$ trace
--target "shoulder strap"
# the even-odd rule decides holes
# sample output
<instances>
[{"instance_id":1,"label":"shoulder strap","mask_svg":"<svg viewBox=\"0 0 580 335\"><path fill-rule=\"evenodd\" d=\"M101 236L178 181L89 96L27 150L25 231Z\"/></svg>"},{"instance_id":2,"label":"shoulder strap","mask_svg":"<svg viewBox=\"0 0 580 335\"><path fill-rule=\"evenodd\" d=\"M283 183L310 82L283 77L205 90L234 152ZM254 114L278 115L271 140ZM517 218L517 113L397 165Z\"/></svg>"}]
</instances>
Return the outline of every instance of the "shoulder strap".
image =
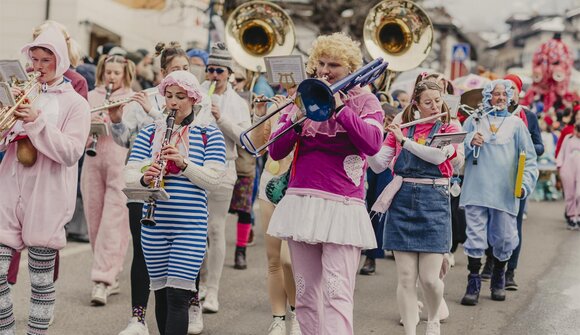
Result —
<instances>
[{"instance_id":1,"label":"shoulder strap","mask_svg":"<svg viewBox=\"0 0 580 335\"><path fill-rule=\"evenodd\" d=\"M208 140L207 133L206 129L204 128L201 129L201 134L204 147L204 149L207 145Z\"/></svg>"}]
</instances>

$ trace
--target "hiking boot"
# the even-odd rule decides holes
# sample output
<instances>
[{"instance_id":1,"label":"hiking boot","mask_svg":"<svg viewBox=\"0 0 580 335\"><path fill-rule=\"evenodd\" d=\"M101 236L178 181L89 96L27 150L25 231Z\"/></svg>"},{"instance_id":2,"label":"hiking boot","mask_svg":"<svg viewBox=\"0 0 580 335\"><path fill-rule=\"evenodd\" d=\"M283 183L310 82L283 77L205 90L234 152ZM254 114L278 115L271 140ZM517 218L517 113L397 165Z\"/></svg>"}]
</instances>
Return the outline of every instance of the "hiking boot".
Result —
<instances>
[{"instance_id":1,"label":"hiking boot","mask_svg":"<svg viewBox=\"0 0 580 335\"><path fill-rule=\"evenodd\" d=\"M505 274L505 289L511 291L516 291L518 290L518 286L514 279L515 274L513 270L507 270Z\"/></svg>"},{"instance_id":2,"label":"hiking boot","mask_svg":"<svg viewBox=\"0 0 580 335\"><path fill-rule=\"evenodd\" d=\"M366 258L363 267L360 269L359 274L362 275L373 275L375 274L376 266L375 259L374 259L367 257Z\"/></svg>"},{"instance_id":3,"label":"hiking boot","mask_svg":"<svg viewBox=\"0 0 580 335\"><path fill-rule=\"evenodd\" d=\"M465 295L464 296L461 301L462 305L470 306L474 306L478 304L478 302L481 286L481 276L478 274L468 274L468 281Z\"/></svg>"},{"instance_id":4,"label":"hiking boot","mask_svg":"<svg viewBox=\"0 0 580 335\"><path fill-rule=\"evenodd\" d=\"M491 278L492 274L493 262L493 257L488 257L490 256L486 257L486 261L484 266L481 272L481 280L483 281L487 281Z\"/></svg>"},{"instance_id":5,"label":"hiking boot","mask_svg":"<svg viewBox=\"0 0 580 335\"><path fill-rule=\"evenodd\" d=\"M491 299L497 301L504 301L506 297L505 288L505 269L494 269L492 274L490 287L491 293Z\"/></svg>"}]
</instances>

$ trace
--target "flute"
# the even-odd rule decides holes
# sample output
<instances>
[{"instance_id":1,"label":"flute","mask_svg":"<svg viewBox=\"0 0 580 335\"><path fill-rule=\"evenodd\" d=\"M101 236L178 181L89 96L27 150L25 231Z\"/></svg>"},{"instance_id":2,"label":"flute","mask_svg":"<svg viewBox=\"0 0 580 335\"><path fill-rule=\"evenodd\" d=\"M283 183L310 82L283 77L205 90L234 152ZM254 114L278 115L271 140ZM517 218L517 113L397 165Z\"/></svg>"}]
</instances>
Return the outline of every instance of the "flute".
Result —
<instances>
[{"instance_id":1,"label":"flute","mask_svg":"<svg viewBox=\"0 0 580 335\"><path fill-rule=\"evenodd\" d=\"M443 116L447 114L446 112L442 112L428 117L423 118L413 121L402 124L398 127L401 129L409 127L414 125L419 124L433 120L434 120Z\"/></svg>"},{"instance_id":2,"label":"flute","mask_svg":"<svg viewBox=\"0 0 580 335\"><path fill-rule=\"evenodd\" d=\"M102 105L94 108L90 110L90 113L93 113L101 111L105 109L113 108L129 102L132 100L132 96L127 98L121 99L114 101L110 102L106 102ZM142 91L148 96L152 95L158 92L157 90L152 90L148 91Z\"/></svg>"}]
</instances>

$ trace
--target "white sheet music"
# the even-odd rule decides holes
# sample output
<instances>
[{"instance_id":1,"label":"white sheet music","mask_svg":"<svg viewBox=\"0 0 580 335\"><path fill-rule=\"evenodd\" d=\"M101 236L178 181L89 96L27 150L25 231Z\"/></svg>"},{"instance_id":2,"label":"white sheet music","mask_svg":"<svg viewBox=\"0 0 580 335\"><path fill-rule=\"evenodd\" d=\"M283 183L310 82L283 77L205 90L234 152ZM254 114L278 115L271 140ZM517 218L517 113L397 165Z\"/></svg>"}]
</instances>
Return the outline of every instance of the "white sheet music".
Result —
<instances>
[{"instance_id":1,"label":"white sheet music","mask_svg":"<svg viewBox=\"0 0 580 335\"><path fill-rule=\"evenodd\" d=\"M305 79L306 79L306 75L304 63L302 56L298 55L293 55L289 56L278 56L266 57L264 58L266 66L268 82L273 85L282 84L280 85L290 87L294 85L297 85Z\"/></svg>"},{"instance_id":2,"label":"white sheet music","mask_svg":"<svg viewBox=\"0 0 580 335\"><path fill-rule=\"evenodd\" d=\"M13 96L12 96L10 88L8 84L4 82L0 82L0 107L8 106L12 106L16 104L15 103Z\"/></svg>"},{"instance_id":3,"label":"white sheet music","mask_svg":"<svg viewBox=\"0 0 580 335\"><path fill-rule=\"evenodd\" d=\"M24 69L21 64L18 60L0 60L0 81L7 82L11 82L15 79L21 82L27 81L28 77Z\"/></svg>"}]
</instances>

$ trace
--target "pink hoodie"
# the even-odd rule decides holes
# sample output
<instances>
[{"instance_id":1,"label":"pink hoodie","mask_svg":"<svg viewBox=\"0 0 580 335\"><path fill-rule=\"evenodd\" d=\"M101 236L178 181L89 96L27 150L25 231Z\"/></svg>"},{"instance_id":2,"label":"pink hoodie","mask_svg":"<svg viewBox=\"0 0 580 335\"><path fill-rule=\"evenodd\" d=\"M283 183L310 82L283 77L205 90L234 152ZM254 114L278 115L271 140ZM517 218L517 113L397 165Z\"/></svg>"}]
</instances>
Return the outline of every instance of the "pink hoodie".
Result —
<instances>
[{"instance_id":1,"label":"pink hoodie","mask_svg":"<svg viewBox=\"0 0 580 335\"><path fill-rule=\"evenodd\" d=\"M33 106L39 110L39 117L33 122L20 125L38 152L36 163L30 167L24 167L16 158L17 142L5 143L0 144L0 150L7 152L0 166L0 183L2 187L0 194L0 243L21 251L25 246L35 246L62 249L66 242L64 226L72 217L75 207L78 169L77 163L83 153L90 126L89 104L73 88L68 81L52 87L45 87ZM69 62L66 44L61 32L54 28L48 28L31 43L21 49L28 58L30 48L37 46L45 47L55 54L57 62L56 74L61 77L69 67Z\"/></svg>"}]
</instances>

